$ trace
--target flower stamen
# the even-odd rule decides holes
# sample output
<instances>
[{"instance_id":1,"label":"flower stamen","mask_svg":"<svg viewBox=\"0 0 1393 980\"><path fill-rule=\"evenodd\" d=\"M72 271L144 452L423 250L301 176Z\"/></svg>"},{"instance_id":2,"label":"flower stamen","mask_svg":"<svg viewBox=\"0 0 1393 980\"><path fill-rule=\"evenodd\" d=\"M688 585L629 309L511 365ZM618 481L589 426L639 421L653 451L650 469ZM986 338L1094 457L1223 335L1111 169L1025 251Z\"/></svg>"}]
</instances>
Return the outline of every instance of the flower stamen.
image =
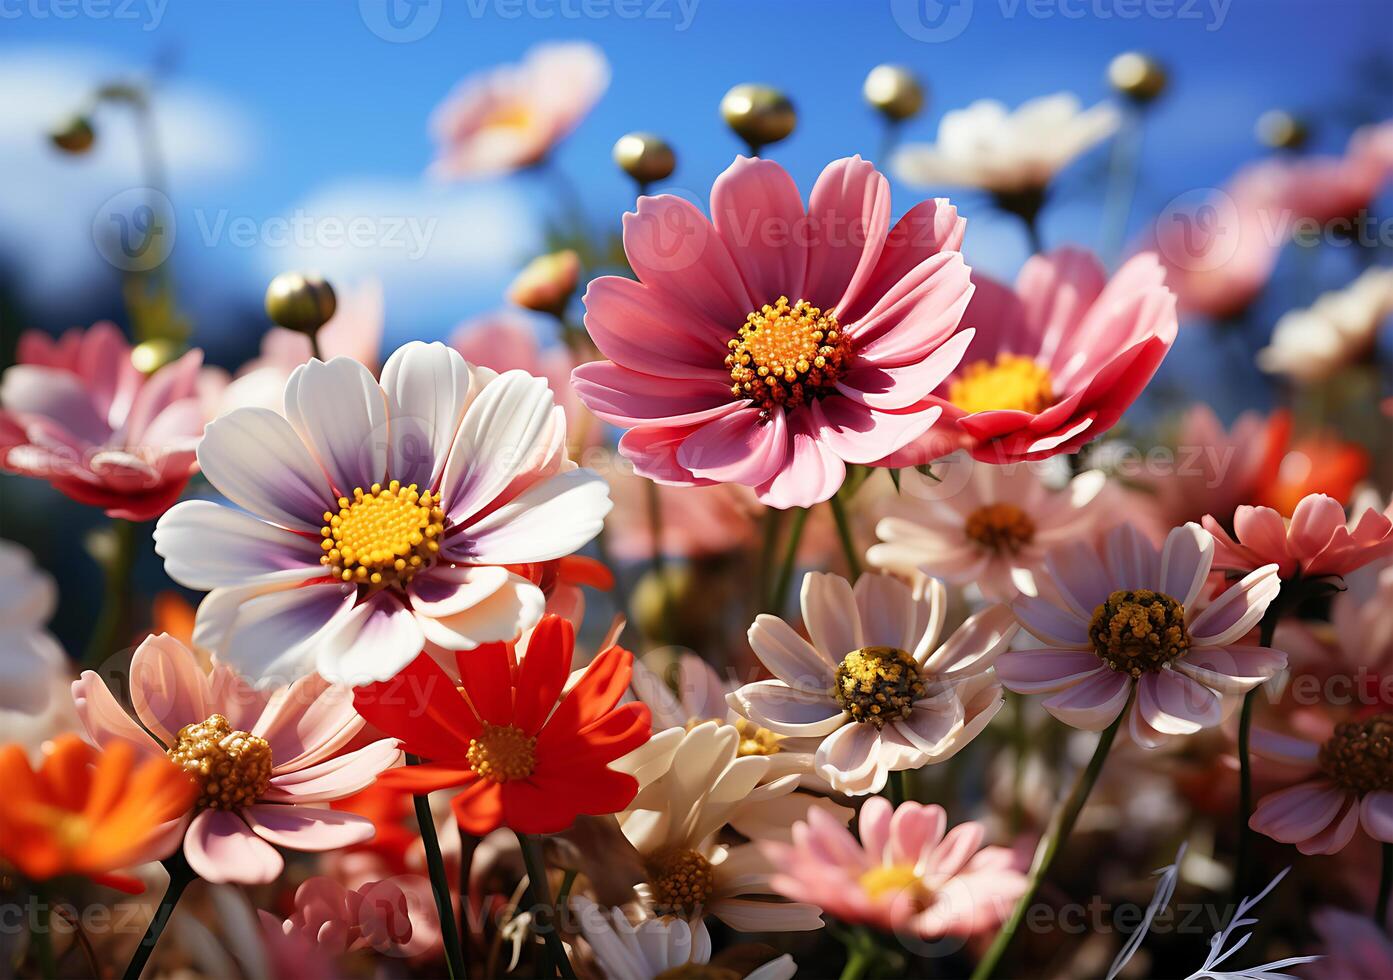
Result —
<instances>
[{"instance_id":1,"label":"flower stamen","mask_svg":"<svg viewBox=\"0 0 1393 980\"><path fill-rule=\"evenodd\" d=\"M235 809L255 803L269 788L272 772L272 757L270 745L264 738L239 730L234 730L226 717L215 713L203 721L186 725L178 731L175 746L167 750L168 757L197 780L201 791L196 804L198 809Z\"/></svg>"},{"instance_id":2,"label":"flower stamen","mask_svg":"<svg viewBox=\"0 0 1393 980\"><path fill-rule=\"evenodd\" d=\"M733 395L750 399L762 408L762 417L766 419L778 407L793 408L830 393L851 360L850 340L843 334L832 309L823 310L801 299L791 306L786 296L780 296L773 306L768 304L749 314L735 337L729 341L725 365L730 371Z\"/></svg>"},{"instance_id":3,"label":"flower stamen","mask_svg":"<svg viewBox=\"0 0 1393 980\"><path fill-rule=\"evenodd\" d=\"M495 725L486 723L479 737L471 740L466 755L467 760L474 771L484 778L500 783L523 779L531 775L535 768L535 754L536 738L525 734L522 730L512 725Z\"/></svg>"},{"instance_id":4,"label":"flower stamen","mask_svg":"<svg viewBox=\"0 0 1393 980\"><path fill-rule=\"evenodd\" d=\"M922 698L926 690L919 665L909 653L896 647L872 646L858 649L848 654L836 668L835 681L831 694L855 721L868 723L879 729L891 721L911 715L914 702Z\"/></svg>"},{"instance_id":5,"label":"flower stamen","mask_svg":"<svg viewBox=\"0 0 1393 980\"><path fill-rule=\"evenodd\" d=\"M1393 714L1384 713L1361 721L1344 722L1337 726L1334 733L1320 748L1318 760L1321 771L1343 788L1360 796L1371 792L1393 790Z\"/></svg>"},{"instance_id":6,"label":"flower stamen","mask_svg":"<svg viewBox=\"0 0 1393 980\"><path fill-rule=\"evenodd\" d=\"M659 915L675 915L689 918L698 913L709 900L714 888L714 872L708 859L697 851L687 848L673 847L660 850L647 860L646 865L653 896L654 911Z\"/></svg>"},{"instance_id":7,"label":"flower stamen","mask_svg":"<svg viewBox=\"0 0 1393 980\"><path fill-rule=\"evenodd\" d=\"M967 537L987 550L999 554L1015 555L1032 542L1036 528L1032 519L1018 506L1008 503L993 503L982 506L969 515L965 523L965 533Z\"/></svg>"},{"instance_id":8,"label":"flower stamen","mask_svg":"<svg viewBox=\"0 0 1393 980\"><path fill-rule=\"evenodd\" d=\"M1089 628L1089 635L1097 654L1112 670L1125 672L1136 678L1147 672L1158 671L1185 654L1192 644L1186 627L1184 606L1166 594L1146 589L1113 591L1095 610Z\"/></svg>"},{"instance_id":9,"label":"flower stamen","mask_svg":"<svg viewBox=\"0 0 1393 980\"><path fill-rule=\"evenodd\" d=\"M1029 357L1001 352L994 361L980 360L965 366L960 375L950 382L948 400L968 414L992 410L1013 410L1038 413L1054 404L1053 380L1049 369Z\"/></svg>"},{"instance_id":10,"label":"flower stamen","mask_svg":"<svg viewBox=\"0 0 1393 980\"><path fill-rule=\"evenodd\" d=\"M415 483L405 487L393 479L386 487L374 483L368 491L356 487L351 497L339 497L339 513L324 512L325 525L320 530L324 553L320 562L328 566L336 578L376 589L408 583L416 573L433 562L439 551L445 516L437 497L428 492L420 493Z\"/></svg>"}]
</instances>

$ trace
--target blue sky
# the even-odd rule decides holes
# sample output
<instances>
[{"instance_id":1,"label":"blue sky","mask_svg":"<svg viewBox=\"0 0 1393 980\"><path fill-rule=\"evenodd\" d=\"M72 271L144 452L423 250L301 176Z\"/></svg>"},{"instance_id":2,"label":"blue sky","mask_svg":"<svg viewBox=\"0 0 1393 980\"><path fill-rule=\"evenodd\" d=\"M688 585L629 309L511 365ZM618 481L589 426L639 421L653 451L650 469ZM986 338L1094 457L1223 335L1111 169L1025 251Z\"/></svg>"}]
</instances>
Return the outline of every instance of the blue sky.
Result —
<instances>
[{"instance_id":1,"label":"blue sky","mask_svg":"<svg viewBox=\"0 0 1393 980\"><path fill-rule=\"evenodd\" d=\"M799 107L800 129L770 152L807 188L826 161L851 153L876 154L880 124L860 101L860 81L877 62L901 62L920 72L932 91L927 111L907 127L906 138L931 138L942 112L987 96L1013 104L1039 94L1068 89L1088 104L1109 96L1102 75L1110 57L1131 47L1152 51L1172 68L1174 86L1150 116L1133 229L1180 192L1220 183L1235 167L1263 152L1252 137L1252 122L1265 108L1286 106L1320 115L1316 145L1337 150L1350 132L1360 58L1393 49L1393 16L1383 0L960 0L955 10L922 0L422 0L403 36L384 26L387 0L199 0L3 0L0 4L0 78L21 94L0 116L0 162L16 167L0 191L0 242L29 320L51 327L114 314L116 274L92 254L92 208L139 180L124 120L112 112L98 118L107 153L78 161L58 159L30 135L42 116L74 103L88 82L167 64L160 90L172 107L164 123L180 230L174 258L184 300L198 318L198 340L227 356L244 348L268 274L301 258L289 250L229 240L233 221L256 227L303 209L454 215L430 262L384 268L390 340L443 336L462 319L497 305L501 287L539 241L538 216L552 207L551 188L537 177L433 188L423 174L432 154L427 116L457 81L477 69L518 57L539 40L585 38L601 46L614 67L610 92L558 155L597 227L614 226L633 193L608 160L614 138L633 128L660 131L676 145L681 163L671 185L700 198L740 147L716 115L719 98L735 82L757 80L784 87ZM1046 241L1096 244L1105 153L1097 153L1065 174L1060 202L1043 218ZM968 261L1009 277L1024 256L1017 227L969 194L951 192L969 218ZM921 41L922 19L941 12L958 19L949 40ZM924 193L897 185L896 208L903 211ZM373 267L370 254L349 265L356 272Z\"/></svg>"}]
</instances>

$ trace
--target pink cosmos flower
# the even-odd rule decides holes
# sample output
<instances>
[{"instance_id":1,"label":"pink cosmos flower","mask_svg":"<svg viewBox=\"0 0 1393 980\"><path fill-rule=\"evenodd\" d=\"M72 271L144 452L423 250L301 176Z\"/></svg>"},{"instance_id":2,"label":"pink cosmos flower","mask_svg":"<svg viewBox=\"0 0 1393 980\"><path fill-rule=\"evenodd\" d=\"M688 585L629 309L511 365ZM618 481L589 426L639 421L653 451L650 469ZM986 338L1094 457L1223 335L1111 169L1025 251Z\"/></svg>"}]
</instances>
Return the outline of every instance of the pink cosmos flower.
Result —
<instances>
[{"instance_id":1,"label":"pink cosmos flower","mask_svg":"<svg viewBox=\"0 0 1393 980\"><path fill-rule=\"evenodd\" d=\"M1245 167L1236 174L1231 183L1234 194L1260 203L1269 213L1268 223L1280 242L1291 233L1293 220L1306 219L1323 224L1341 219L1354 218L1373 202L1393 171L1393 121L1364 127L1353 134L1343 155L1274 156Z\"/></svg>"},{"instance_id":2,"label":"pink cosmos flower","mask_svg":"<svg viewBox=\"0 0 1393 980\"><path fill-rule=\"evenodd\" d=\"M1132 738L1143 747L1158 747L1167 736L1188 734L1217 725L1223 716L1223 696L1246 693L1283 669L1287 657L1278 651L1240 643L1276 597L1281 586L1276 564L1257 568L1201 610L1198 605L1214 559L1214 540L1193 522L1171 531L1160 551L1131 524L1111 530L1098 548L1080 542L1059 546L1046 557L1046 572L1058 600L1021 596L1011 605L1022 627L1043 644L1041 648L1012 651L997 658L997 672L1004 687L1021 694L1046 694L1041 705L1058 720L1079 729L1098 731L1111 725L1131 700L1128 722Z\"/></svg>"},{"instance_id":3,"label":"pink cosmos flower","mask_svg":"<svg viewBox=\"0 0 1393 980\"><path fill-rule=\"evenodd\" d=\"M906 802L895 808L881 796L867 799L859 815L859 844L838 820L817 809L809 810L807 821L794 824L792 845L769 841L759 846L781 872L771 880L775 891L793 900L814 904L844 922L866 924L885 931L922 937L971 936L992 930L1003 921L1025 889L1026 879L1013 852L1003 847L983 846L985 831L981 823L967 822L947 831L947 814L941 806Z\"/></svg>"},{"instance_id":4,"label":"pink cosmos flower","mask_svg":"<svg viewBox=\"0 0 1393 980\"><path fill-rule=\"evenodd\" d=\"M457 179L501 174L537 164L578 125L608 88L610 69L599 47L582 42L539 44L520 63L500 66L463 80L435 111L431 123L440 150L431 171L442 178Z\"/></svg>"},{"instance_id":5,"label":"pink cosmos flower","mask_svg":"<svg viewBox=\"0 0 1393 980\"><path fill-rule=\"evenodd\" d=\"M1027 260L1013 289L975 272L972 277L976 289L962 323L977 332L959 369L932 390L919 407L941 406L945 425L915 447L922 450L925 442L941 444L930 459L962 444L979 460L995 463L1039 459L1075 451L1112 427L1149 382L1174 341L1177 329L1175 297L1164 285L1164 270L1154 254L1133 256L1110 280L1101 262L1086 251L1064 247ZM885 465L904 466L916 461L905 454L896 454Z\"/></svg>"},{"instance_id":6,"label":"pink cosmos flower","mask_svg":"<svg viewBox=\"0 0 1393 980\"><path fill-rule=\"evenodd\" d=\"M959 253L965 224L945 198L921 202L891 228L889 183L871 164L857 157L835 161L821 173L806 209L792 178L773 161L740 157L715 182L710 203L714 222L677 196L643 197L624 219L624 249L639 281L610 275L591 281L585 297L587 330L606 360L582 365L572 373L579 396L599 418L628 430L618 445L640 475L675 486L733 483L754 487L765 504L782 508L811 505L829 498L842 484L847 463L870 464L902 449L927 432L941 412L919 403L957 366L972 334L956 330L972 291L969 272Z\"/></svg>"},{"instance_id":7,"label":"pink cosmos flower","mask_svg":"<svg viewBox=\"0 0 1393 980\"><path fill-rule=\"evenodd\" d=\"M1156 252L1165 270L1165 283L1176 294L1180 311L1220 320L1237 318L1254 302L1271 278L1285 236L1277 226L1281 222L1261 198L1233 185L1190 207L1162 212L1148 236L1146 247Z\"/></svg>"},{"instance_id":8,"label":"pink cosmos flower","mask_svg":"<svg viewBox=\"0 0 1393 980\"><path fill-rule=\"evenodd\" d=\"M366 724L354 709L351 693L312 675L274 691L256 691L222 664L205 673L188 647L165 634L145 639L131 660L129 687L136 718L129 716L96 673L85 670L72 687L77 713L88 739L100 748L122 740L144 755L169 757L189 772L202 788L183 835L183 853L198 876L213 882L266 883L276 878L285 866L276 846L303 851L327 851L362 842L375 834L370 819L320 806L362 790L402 757L393 738L346 750Z\"/></svg>"},{"instance_id":9,"label":"pink cosmos flower","mask_svg":"<svg viewBox=\"0 0 1393 980\"><path fill-rule=\"evenodd\" d=\"M1262 797L1249 819L1250 828L1281 842L1294 844L1302 854L1334 854L1346 847L1359 828L1376 841L1393 844L1393 770L1388 763L1393 756L1393 713L1384 712L1336 724L1323 742L1257 729L1251 732L1251 749L1256 755L1286 767L1291 785Z\"/></svg>"},{"instance_id":10,"label":"pink cosmos flower","mask_svg":"<svg viewBox=\"0 0 1393 980\"><path fill-rule=\"evenodd\" d=\"M115 325L104 321L87 330L72 329L56 341L37 331L26 332L19 340L16 365L5 371L0 388L0 469L48 481L55 489L78 502L103 508L110 517L142 522L160 515L179 497L195 468L195 446L205 423L194 391L203 353L195 349L147 376L131 363L131 348Z\"/></svg>"},{"instance_id":11,"label":"pink cosmos flower","mask_svg":"<svg viewBox=\"0 0 1393 980\"><path fill-rule=\"evenodd\" d=\"M1344 507L1334 498L1321 494L1310 494L1298 503L1289 522L1277 511L1265 506L1239 506L1234 515L1235 536L1230 536L1212 516L1204 517L1204 526L1217 540L1214 567L1227 570L1248 571L1266 564L1276 564L1282 578L1340 576L1393 553L1393 519L1370 506L1352 526L1347 525Z\"/></svg>"}]
</instances>

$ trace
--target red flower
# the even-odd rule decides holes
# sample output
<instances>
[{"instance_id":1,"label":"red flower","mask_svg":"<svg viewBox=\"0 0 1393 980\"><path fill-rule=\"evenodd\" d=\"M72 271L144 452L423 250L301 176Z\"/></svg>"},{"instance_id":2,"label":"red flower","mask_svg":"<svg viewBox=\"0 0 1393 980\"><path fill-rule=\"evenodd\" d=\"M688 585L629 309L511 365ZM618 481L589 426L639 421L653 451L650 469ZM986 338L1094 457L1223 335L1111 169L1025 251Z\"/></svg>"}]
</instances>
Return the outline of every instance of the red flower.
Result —
<instances>
[{"instance_id":1,"label":"red flower","mask_svg":"<svg viewBox=\"0 0 1393 980\"><path fill-rule=\"evenodd\" d=\"M631 802L639 789L633 776L610 769L609 764L649 740L651 722L648 708L635 702L615 707L631 680L632 654L616 646L602 651L563 698L574 646L574 626L560 617L548 614L535 629L520 664L513 643L493 643L456 654L462 685L458 689L439 665L424 653L391 680L356 689L355 707L371 724L401 740L404 751L431 761L388 771L379 778L379 785L419 793L459 786L452 803L459 826L473 835L483 835L503 825L519 833L554 833L568 828L580 814L601 815L620 811Z\"/></svg>"}]
</instances>

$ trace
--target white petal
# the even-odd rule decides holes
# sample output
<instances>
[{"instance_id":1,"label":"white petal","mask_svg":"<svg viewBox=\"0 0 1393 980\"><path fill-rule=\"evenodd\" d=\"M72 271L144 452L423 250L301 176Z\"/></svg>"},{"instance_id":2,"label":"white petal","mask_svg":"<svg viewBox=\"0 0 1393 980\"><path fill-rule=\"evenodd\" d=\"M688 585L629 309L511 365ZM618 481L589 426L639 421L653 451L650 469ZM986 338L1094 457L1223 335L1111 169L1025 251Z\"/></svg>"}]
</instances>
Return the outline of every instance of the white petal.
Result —
<instances>
[{"instance_id":1,"label":"white petal","mask_svg":"<svg viewBox=\"0 0 1393 980\"><path fill-rule=\"evenodd\" d=\"M155 551L165 559L165 568L170 577L187 587L204 591L222 587L254 584L268 575L308 567L323 572L320 560L323 552L317 539L294 533L237 510L205 500L192 500L176 504L159 519L153 535Z\"/></svg>"},{"instance_id":2,"label":"white petal","mask_svg":"<svg viewBox=\"0 0 1393 980\"><path fill-rule=\"evenodd\" d=\"M252 681L257 688L283 685L315 670L319 645L329 624L353 615L354 592L345 593L338 583L277 591L249 599L240 605L226 635L224 648L218 651L220 659Z\"/></svg>"},{"instance_id":3,"label":"white petal","mask_svg":"<svg viewBox=\"0 0 1393 980\"><path fill-rule=\"evenodd\" d=\"M196 452L201 470L215 488L237 506L280 525L317 534L325 511L333 504L334 496L325 475L304 443L284 417L264 408L239 408L209 423Z\"/></svg>"},{"instance_id":4,"label":"white petal","mask_svg":"<svg viewBox=\"0 0 1393 980\"><path fill-rule=\"evenodd\" d=\"M388 437L386 398L382 390L365 366L348 357L336 357L326 363L314 359L297 368L288 380L285 395L286 416L304 441L313 451L340 495L350 495L354 488L368 489L373 483L384 481L386 473Z\"/></svg>"},{"instance_id":5,"label":"white petal","mask_svg":"<svg viewBox=\"0 0 1393 980\"><path fill-rule=\"evenodd\" d=\"M545 479L454 536L446 547L452 557L477 563L512 564L547 561L575 553L598 534L612 505L607 482L591 470L575 469Z\"/></svg>"},{"instance_id":6,"label":"white petal","mask_svg":"<svg viewBox=\"0 0 1393 980\"><path fill-rule=\"evenodd\" d=\"M465 409L477 388L471 369L459 352L443 344L412 341L397 349L388 360L381 373L381 384L388 398L391 437L388 464L389 475L405 484L416 483L423 489L437 486Z\"/></svg>"}]
</instances>

